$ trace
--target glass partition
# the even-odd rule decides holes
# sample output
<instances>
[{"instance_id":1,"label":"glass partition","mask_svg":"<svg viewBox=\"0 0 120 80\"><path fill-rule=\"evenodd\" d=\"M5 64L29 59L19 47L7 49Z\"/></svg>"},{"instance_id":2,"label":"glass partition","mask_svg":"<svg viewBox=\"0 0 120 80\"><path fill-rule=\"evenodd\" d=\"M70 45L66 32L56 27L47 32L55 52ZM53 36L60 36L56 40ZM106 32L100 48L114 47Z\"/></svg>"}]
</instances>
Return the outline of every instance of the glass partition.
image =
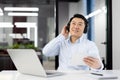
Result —
<instances>
[{"instance_id":1,"label":"glass partition","mask_svg":"<svg viewBox=\"0 0 120 80\"><path fill-rule=\"evenodd\" d=\"M0 50L4 50L8 48L31 48L41 52L42 48L51 40L55 37L56 21L55 14L56 0L28 0L12 1L14 0L8 1L7 0L3 2L0 1ZM43 55L42 59L44 67L47 68L51 69L51 68L47 67L48 65L49 59L50 61L52 60L52 69L54 69L55 69L54 62L55 58L54 57L48 58L44 56Z\"/></svg>"},{"instance_id":2,"label":"glass partition","mask_svg":"<svg viewBox=\"0 0 120 80\"><path fill-rule=\"evenodd\" d=\"M60 33L63 26L66 25L70 17L74 15L72 14L79 13L83 14L88 17L89 17L93 14L89 15L87 12L87 11L88 3L91 2L91 0L90 1L86 0L69 0L71 1L66 0L26 0L14 1L12 0L7 2L7 0L3 0L5 1L3 2L0 1L0 49L5 49L10 47L13 48L33 48L41 51L44 46L51 40ZM94 35L94 40L96 43L100 52L101 57L106 57L106 46L103 44L106 43L106 15L104 12L105 4L105 0L93 0L94 5L94 9L93 12L100 9L102 10L102 12L91 17L95 20L94 21L90 23L94 25L88 27L93 27L92 29L94 33L90 33L90 35ZM49 69L55 69L55 60L56 62L55 57L48 57L43 56L43 64L45 68ZM51 65L51 68L48 66L48 62L49 63L54 65ZM26 46L23 44L30 44ZM22 44L24 45L20 45L18 44ZM88 6L92 6L92 3L91 5ZM13 8L15 9L10 9ZM56 18L57 16L57 20ZM102 30L102 34L101 32ZM104 35L104 39L103 37ZM17 46L16 44L17 42Z\"/></svg>"}]
</instances>

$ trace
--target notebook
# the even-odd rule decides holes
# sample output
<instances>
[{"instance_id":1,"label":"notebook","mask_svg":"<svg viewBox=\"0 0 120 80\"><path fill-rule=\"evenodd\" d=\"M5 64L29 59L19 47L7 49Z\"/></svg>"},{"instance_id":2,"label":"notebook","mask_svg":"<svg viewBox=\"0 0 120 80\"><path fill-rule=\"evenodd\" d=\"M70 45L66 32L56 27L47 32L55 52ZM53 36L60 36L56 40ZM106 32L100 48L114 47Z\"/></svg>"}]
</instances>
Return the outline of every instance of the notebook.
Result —
<instances>
[{"instance_id":1,"label":"notebook","mask_svg":"<svg viewBox=\"0 0 120 80\"><path fill-rule=\"evenodd\" d=\"M17 69L20 73L33 75L38 76L44 77L48 77L62 75L63 73L56 71L52 70L48 70L46 73L46 69L45 71L36 53L33 49L7 49L8 53L14 64Z\"/></svg>"}]
</instances>

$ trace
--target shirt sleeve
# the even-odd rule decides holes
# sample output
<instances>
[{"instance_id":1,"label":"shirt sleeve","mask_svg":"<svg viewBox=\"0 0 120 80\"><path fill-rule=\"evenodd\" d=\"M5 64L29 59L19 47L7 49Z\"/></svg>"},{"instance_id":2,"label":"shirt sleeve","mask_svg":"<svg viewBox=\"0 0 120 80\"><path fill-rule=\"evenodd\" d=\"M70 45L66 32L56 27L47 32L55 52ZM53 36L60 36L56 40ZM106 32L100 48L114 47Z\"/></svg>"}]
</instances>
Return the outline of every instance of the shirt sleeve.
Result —
<instances>
[{"instance_id":1,"label":"shirt sleeve","mask_svg":"<svg viewBox=\"0 0 120 80\"><path fill-rule=\"evenodd\" d=\"M61 34L60 33L57 37L52 40L46 45L45 46L42 51L44 52L42 53L46 56L54 56L59 54L60 46L61 42L65 40L65 37Z\"/></svg>"}]
</instances>

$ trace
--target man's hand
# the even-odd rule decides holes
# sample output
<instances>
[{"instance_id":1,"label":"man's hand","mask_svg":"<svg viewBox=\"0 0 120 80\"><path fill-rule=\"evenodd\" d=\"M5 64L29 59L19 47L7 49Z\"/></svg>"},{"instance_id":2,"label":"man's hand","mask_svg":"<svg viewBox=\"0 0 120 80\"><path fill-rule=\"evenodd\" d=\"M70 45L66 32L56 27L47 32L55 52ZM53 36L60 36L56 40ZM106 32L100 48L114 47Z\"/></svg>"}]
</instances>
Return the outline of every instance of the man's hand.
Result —
<instances>
[{"instance_id":1,"label":"man's hand","mask_svg":"<svg viewBox=\"0 0 120 80\"><path fill-rule=\"evenodd\" d=\"M99 69L101 66L99 59L95 58L88 56L90 57L86 57L83 59L86 64L91 67L95 69Z\"/></svg>"},{"instance_id":2,"label":"man's hand","mask_svg":"<svg viewBox=\"0 0 120 80\"><path fill-rule=\"evenodd\" d=\"M69 33L67 29L65 28L68 26L64 26L62 29L61 33L66 39L68 37Z\"/></svg>"}]
</instances>

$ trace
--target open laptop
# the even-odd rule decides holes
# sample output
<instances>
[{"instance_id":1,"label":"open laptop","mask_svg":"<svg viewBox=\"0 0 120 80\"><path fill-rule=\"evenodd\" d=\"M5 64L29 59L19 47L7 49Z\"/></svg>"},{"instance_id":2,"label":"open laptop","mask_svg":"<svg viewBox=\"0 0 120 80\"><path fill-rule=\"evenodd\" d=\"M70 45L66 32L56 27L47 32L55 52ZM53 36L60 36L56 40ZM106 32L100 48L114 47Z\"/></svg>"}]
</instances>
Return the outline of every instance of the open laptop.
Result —
<instances>
[{"instance_id":1,"label":"open laptop","mask_svg":"<svg viewBox=\"0 0 120 80\"><path fill-rule=\"evenodd\" d=\"M34 75L36 76L47 77L55 76L62 75L62 73L57 71L51 70L50 70L46 72L43 67L36 53L33 49L7 49L8 53L17 69L20 73Z\"/></svg>"}]
</instances>

